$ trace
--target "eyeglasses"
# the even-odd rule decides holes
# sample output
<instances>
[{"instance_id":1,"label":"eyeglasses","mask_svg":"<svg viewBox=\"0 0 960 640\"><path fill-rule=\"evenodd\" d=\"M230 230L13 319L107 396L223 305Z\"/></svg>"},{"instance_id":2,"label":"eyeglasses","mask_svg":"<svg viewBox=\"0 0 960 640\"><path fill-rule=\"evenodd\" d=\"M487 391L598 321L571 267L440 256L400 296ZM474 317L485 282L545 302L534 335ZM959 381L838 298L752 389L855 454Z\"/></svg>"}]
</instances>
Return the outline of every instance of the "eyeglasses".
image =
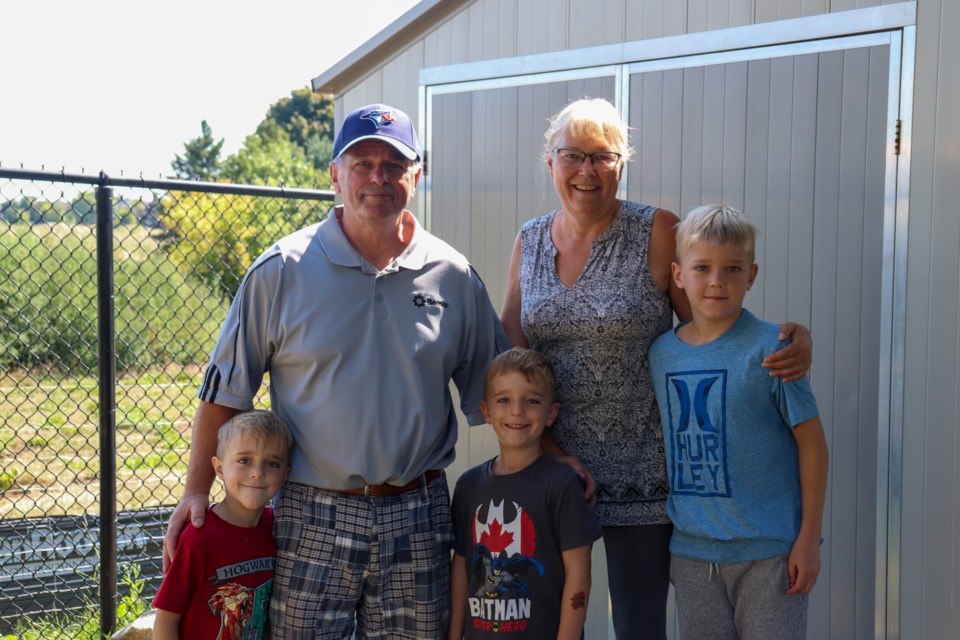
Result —
<instances>
[{"instance_id":1,"label":"eyeglasses","mask_svg":"<svg viewBox=\"0 0 960 640\"><path fill-rule=\"evenodd\" d=\"M581 167L587 158L590 158L595 169L608 171L615 169L621 158L621 154L608 151L592 153L586 153L575 149L565 148L559 148L552 150L559 159L561 164L569 168L577 168Z\"/></svg>"}]
</instances>

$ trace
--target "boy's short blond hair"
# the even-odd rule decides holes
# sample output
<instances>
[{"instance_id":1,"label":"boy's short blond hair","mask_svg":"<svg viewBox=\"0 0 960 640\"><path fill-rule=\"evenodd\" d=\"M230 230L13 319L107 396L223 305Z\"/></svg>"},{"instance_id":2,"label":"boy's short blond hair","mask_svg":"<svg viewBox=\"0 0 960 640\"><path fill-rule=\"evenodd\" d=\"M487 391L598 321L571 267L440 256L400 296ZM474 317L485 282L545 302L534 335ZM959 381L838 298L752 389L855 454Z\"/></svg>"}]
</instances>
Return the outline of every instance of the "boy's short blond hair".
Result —
<instances>
[{"instance_id":1,"label":"boy's short blond hair","mask_svg":"<svg viewBox=\"0 0 960 640\"><path fill-rule=\"evenodd\" d=\"M279 445L285 453L288 460L293 443L292 435L283 421L274 412L263 410L253 410L236 414L219 428L217 439L217 456L221 458L228 443L234 438L243 435L248 435L265 445L274 444Z\"/></svg>"},{"instance_id":2,"label":"boy's short blond hair","mask_svg":"<svg viewBox=\"0 0 960 640\"><path fill-rule=\"evenodd\" d=\"M692 209L678 225L676 231L676 250L678 262L696 242L703 242L710 246L731 245L748 253L750 263L754 262L757 228L747 216L737 209L726 205L710 204Z\"/></svg>"},{"instance_id":3,"label":"boy's short blond hair","mask_svg":"<svg viewBox=\"0 0 960 640\"><path fill-rule=\"evenodd\" d=\"M484 384L484 398L488 397L491 389L492 381L498 376L516 372L524 376L528 381L541 383L548 391L548 396L551 401L555 398L556 375L554 367L548 358L539 352L527 348L515 347L496 356L490 364L486 372Z\"/></svg>"}]
</instances>

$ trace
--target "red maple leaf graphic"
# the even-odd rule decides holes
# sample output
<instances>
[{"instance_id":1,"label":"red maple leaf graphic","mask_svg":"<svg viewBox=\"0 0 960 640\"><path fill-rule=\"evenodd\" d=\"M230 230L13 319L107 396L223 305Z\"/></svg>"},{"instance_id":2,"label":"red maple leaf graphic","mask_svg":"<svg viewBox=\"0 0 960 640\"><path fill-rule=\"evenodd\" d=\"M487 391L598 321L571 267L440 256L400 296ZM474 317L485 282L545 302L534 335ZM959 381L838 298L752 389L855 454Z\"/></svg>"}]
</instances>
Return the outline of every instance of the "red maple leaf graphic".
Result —
<instances>
[{"instance_id":1,"label":"red maple leaf graphic","mask_svg":"<svg viewBox=\"0 0 960 640\"><path fill-rule=\"evenodd\" d=\"M513 532L503 531L502 527L500 522L496 520L489 524L489 531L481 534L479 543L485 545L490 550L491 554L497 554L507 548L514 540L514 536Z\"/></svg>"}]
</instances>

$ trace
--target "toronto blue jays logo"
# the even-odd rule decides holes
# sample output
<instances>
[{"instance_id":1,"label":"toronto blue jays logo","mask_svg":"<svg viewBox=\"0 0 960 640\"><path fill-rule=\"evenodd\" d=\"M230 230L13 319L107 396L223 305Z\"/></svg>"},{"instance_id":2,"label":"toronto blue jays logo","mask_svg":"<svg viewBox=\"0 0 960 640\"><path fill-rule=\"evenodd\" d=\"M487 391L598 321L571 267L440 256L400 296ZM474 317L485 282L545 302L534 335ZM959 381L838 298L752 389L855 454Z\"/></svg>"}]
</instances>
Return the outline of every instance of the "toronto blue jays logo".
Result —
<instances>
[{"instance_id":1,"label":"toronto blue jays logo","mask_svg":"<svg viewBox=\"0 0 960 640\"><path fill-rule=\"evenodd\" d=\"M383 125L392 123L397 119L392 111L376 110L372 110L362 116L362 119L367 119L371 121L378 130Z\"/></svg>"},{"instance_id":2,"label":"toronto blue jays logo","mask_svg":"<svg viewBox=\"0 0 960 640\"><path fill-rule=\"evenodd\" d=\"M671 373L667 375L668 415L670 446L669 467L671 491L676 494L689 494L703 496L730 496L726 454L726 371L713 370Z\"/></svg>"}]
</instances>

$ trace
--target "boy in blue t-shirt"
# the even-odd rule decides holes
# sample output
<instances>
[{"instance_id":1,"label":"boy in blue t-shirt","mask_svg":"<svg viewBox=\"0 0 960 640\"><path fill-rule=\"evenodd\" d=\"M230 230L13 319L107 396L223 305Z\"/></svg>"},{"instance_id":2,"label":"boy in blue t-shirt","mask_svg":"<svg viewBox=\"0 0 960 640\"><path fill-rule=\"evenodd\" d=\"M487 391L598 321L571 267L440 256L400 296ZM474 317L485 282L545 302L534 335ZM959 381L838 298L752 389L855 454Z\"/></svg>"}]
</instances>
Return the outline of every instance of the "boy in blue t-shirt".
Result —
<instances>
[{"instance_id":1,"label":"boy in blue t-shirt","mask_svg":"<svg viewBox=\"0 0 960 640\"><path fill-rule=\"evenodd\" d=\"M740 212L727 206L709 205L692 210L677 227L677 259L672 265L674 283L688 295L693 319L660 336L650 347L649 360L663 427L670 491L666 509L675 527L671 540L671 572L682 639L805 638L807 599L820 571L820 540L828 470L828 450L808 378L786 383L762 370L759 364L764 356L782 347L777 326L759 319L741 305L759 270L754 261L756 227Z\"/></svg>"}]
</instances>

